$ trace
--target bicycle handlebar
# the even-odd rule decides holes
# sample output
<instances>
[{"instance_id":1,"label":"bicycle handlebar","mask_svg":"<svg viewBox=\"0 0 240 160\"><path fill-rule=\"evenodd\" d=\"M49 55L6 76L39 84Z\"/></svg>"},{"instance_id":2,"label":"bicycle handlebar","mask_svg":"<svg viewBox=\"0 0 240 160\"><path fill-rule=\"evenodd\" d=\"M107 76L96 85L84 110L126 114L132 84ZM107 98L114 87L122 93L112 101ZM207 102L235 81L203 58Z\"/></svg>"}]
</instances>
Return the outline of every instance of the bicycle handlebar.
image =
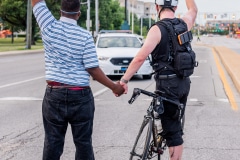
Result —
<instances>
[{"instance_id":1,"label":"bicycle handlebar","mask_svg":"<svg viewBox=\"0 0 240 160\"><path fill-rule=\"evenodd\" d=\"M134 88L133 93L131 99L127 102L130 104L132 104L141 93L146 95L148 96L152 96L150 97L156 98L158 97L162 100L167 101L178 106L178 107L183 108L183 104L169 99L165 97L163 97L157 94L144 90L143 90L139 88ZM155 91L158 92L162 92L160 91Z\"/></svg>"},{"instance_id":2,"label":"bicycle handlebar","mask_svg":"<svg viewBox=\"0 0 240 160\"><path fill-rule=\"evenodd\" d=\"M133 93L131 99L127 102L130 104L132 104L141 93L142 93L149 96L153 97L157 97L157 95L153 93L137 88L134 88Z\"/></svg>"}]
</instances>

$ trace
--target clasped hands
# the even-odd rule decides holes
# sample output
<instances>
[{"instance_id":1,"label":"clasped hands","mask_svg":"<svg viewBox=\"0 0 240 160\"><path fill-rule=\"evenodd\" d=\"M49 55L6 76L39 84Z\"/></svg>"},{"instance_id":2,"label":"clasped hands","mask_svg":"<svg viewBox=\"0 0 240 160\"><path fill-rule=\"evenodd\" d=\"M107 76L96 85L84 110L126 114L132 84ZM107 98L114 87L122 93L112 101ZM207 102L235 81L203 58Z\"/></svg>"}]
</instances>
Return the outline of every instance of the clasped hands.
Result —
<instances>
[{"instance_id":1,"label":"clasped hands","mask_svg":"<svg viewBox=\"0 0 240 160\"><path fill-rule=\"evenodd\" d=\"M119 81L116 81L115 84L115 86L112 91L113 91L114 95L117 97L121 96L123 94L127 94L128 87L127 84L123 83Z\"/></svg>"}]
</instances>

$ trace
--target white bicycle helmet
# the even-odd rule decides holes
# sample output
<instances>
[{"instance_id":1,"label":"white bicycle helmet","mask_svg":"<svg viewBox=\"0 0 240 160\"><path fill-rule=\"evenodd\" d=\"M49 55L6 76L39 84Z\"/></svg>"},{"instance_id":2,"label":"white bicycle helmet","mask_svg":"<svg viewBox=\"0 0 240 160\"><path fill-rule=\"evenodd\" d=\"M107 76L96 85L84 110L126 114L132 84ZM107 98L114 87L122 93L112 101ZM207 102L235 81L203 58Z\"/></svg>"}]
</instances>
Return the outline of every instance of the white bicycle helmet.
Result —
<instances>
[{"instance_id":1,"label":"white bicycle helmet","mask_svg":"<svg viewBox=\"0 0 240 160\"><path fill-rule=\"evenodd\" d=\"M155 4L165 7L169 7L168 8L177 6L178 4L178 0L155 0Z\"/></svg>"}]
</instances>

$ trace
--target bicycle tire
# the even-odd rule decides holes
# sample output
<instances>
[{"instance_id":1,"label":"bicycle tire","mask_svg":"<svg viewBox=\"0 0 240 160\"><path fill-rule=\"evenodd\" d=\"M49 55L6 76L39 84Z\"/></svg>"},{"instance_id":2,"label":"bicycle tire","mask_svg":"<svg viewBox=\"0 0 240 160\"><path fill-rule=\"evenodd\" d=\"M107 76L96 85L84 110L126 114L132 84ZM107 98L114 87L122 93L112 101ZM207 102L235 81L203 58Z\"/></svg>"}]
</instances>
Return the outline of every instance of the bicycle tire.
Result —
<instances>
[{"instance_id":1,"label":"bicycle tire","mask_svg":"<svg viewBox=\"0 0 240 160\"><path fill-rule=\"evenodd\" d=\"M128 160L147 160L148 150L150 145L150 141L152 133L152 124L153 122L151 118L144 118L144 119L141 126L137 136L131 152L130 155L130 159Z\"/></svg>"}]
</instances>

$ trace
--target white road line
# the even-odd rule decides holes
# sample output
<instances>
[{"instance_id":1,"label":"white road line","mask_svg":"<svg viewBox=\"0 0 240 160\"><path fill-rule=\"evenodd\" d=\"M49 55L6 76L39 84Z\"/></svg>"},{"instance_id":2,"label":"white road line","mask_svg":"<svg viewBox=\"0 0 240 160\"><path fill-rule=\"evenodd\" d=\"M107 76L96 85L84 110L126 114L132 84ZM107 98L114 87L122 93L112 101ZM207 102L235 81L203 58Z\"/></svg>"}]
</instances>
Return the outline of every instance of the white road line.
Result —
<instances>
[{"instance_id":1,"label":"white road line","mask_svg":"<svg viewBox=\"0 0 240 160\"><path fill-rule=\"evenodd\" d=\"M218 101L229 103L229 100L225 98L220 98L222 99L218 99Z\"/></svg>"},{"instance_id":2,"label":"white road line","mask_svg":"<svg viewBox=\"0 0 240 160\"><path fill-rule=\"evenodd\" d=\"M24 83L36 80L44 78L46 76L40 76L42 77L38 77L26 80L17 82L4 85L0 86L0 88L3 88L12 86Z\"/></svg>"},{"instance_id":3,"label":"white road line","mask_svg":"<svg viewBox=\"0 0 240 160\"><path fill-rule=\"evenodd\" d=\"M43 99L44 98L32 97L2 97L1 99L0 97L0 101L42 101ZM101 94L107 91L108 90L109 90L108 88L104 88L94 93L93 96L96 97ZM99 101L101 99L96 99L95 97L95 101Z\"/></svg>"},{"instance_id":4,"label":"white road line","mask_svg":"<svg viewBox=\"0 0 240 160\"><path fill-rule=\"evenodd\" d=\"M0 101L7 101L20 100L18 101L23 100L27 100L25 101L29 100L36 101L42 100L42 98L32 97L2 97L1 99L0 97ZM40 76L42 77L38 77L22 81L17 82L4 85L0 86L0 89L3 88L12 86L28 82L44 78L46 76ZM107 88L104 88L94 93L93 94L94 97L96 97L100 95L110 89Z\"/></svg>"},{"instance_id":5,"label":"white road line","mask_svg":"<svg viewBox=\"0 0 240 160\"><path fill-rule=\"evenodd\" d=\"M43 98L29 97L2 97L4 98L0 98L0 101L42 101L43 99Z\"/></svg>"},{"instance_id":6,"label":"white road line","mask_svg":"<svg viewBox=\"0 0 240 160\"><path fill-rule=\"evenodd\" d=\"M189 99L188 100L188 101L197 102L199 100L195 98L191 98Z\"/></svg>"},{"instance_id":7,"label":"white road line","mask_svg":"<svg viewBox=\"0 0 240 160\"><path fill-rule=\"evenodd\" d=\"M101 94L107 91L108 90L110 90L108 88L104 88L94 93L93 96L96 97Z\"/></svg>"}]
</instances>

